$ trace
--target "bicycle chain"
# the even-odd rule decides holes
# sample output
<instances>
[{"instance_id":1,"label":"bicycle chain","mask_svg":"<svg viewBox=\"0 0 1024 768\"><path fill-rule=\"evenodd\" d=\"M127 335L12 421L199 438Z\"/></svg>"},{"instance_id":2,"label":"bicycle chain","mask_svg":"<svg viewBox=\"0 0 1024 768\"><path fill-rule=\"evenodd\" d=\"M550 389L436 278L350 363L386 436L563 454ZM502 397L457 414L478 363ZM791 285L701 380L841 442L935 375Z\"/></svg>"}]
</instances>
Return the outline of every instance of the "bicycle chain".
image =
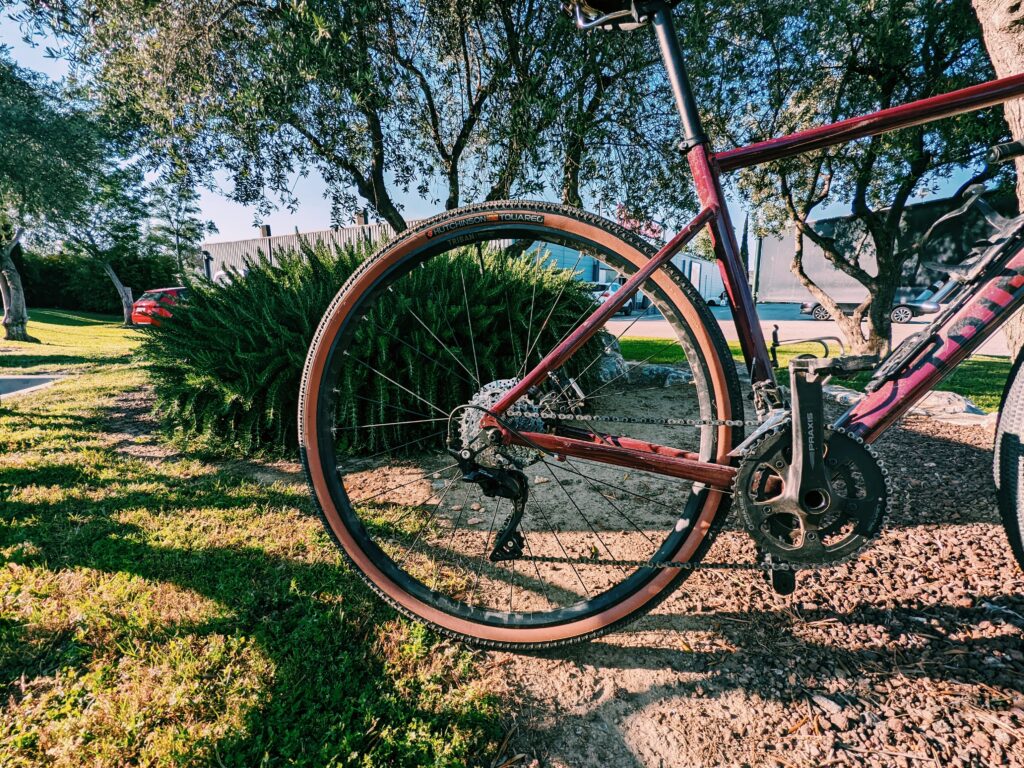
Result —
<instances>
[{"instance_id":1,"label":"bicycle chain","mask_svg":"<svg viewBox=\"0 0 1024 768\"><path fill-rule=\"evenodd\" d=\"M770 560L752 563L722 562L693 562L642 560L603 560L597 561L590 559L533 555L520 558L524 561L549 564L590 565L598 564L602 566L638 568L642 567L665 568L694 571L701 570L762 571L808 571L832 567L833 563L800 565ZM509 410L504 415L510 417L522 416L533 418L639 424L649 424L671 426L759 426L758 420L678 419L631 418L582 414Z\"/></svg>"},{"instance_id":2,"label":"bicycle chain","mask_svg":"<svg viewBox=\"0 0 1024 768\"><path fill-rule=\"evenodd\" d=\"M504 416L511 417L519 416L533 418L582 421L586 421L675 426L729 426L733 427L744 426L757 426L761 423L756 420L748 420L736 419L732 420L710 419L658 419L639 417L617 417L598 415L566 413L557 413L549 411L510 411L505 412Z\"/></svg>"}]
</instances>

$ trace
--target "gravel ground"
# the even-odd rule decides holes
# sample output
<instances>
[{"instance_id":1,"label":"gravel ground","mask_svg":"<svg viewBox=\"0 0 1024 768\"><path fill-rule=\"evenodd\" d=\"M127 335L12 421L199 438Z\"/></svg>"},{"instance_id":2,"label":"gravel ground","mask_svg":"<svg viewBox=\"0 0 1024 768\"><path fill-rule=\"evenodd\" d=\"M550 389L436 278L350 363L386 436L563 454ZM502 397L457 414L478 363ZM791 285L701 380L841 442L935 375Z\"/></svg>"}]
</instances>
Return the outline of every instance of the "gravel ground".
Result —
<instances>
[{"instance_id":1,"label":"gravel ground","mask_svg":"<svg viewBox=\"0 0 1024 768\"><path fill-rule=\"evenodd\" d=\"M828 570L800 575L794 596L776 596L758 573L699 571L652 614L620 633L586 645L540 655L488 654L494 679L513 700L517 729L508 754L526 755L514 764L545 766L955 766L1024 765L1024 580L1012 557L998 518L991 478L992 428L945 424L922 418L905 421L877 446L892 474L898 502L884 534L855 561ZM750 560L753 551L744 533L729 528L711 549L707 561Z\"/></svg>"}]
</instances>

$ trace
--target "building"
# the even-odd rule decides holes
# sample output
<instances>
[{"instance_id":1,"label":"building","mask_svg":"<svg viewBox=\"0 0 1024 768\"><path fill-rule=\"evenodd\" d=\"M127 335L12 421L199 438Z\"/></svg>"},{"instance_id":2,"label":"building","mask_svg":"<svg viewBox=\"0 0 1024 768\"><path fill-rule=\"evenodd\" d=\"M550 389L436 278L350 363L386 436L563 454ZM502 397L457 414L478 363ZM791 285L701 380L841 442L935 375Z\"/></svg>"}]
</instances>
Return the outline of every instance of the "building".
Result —
<instances>
[{"instance_id":1,"label":"building","mask_svg":"<svg viewBox=\"0 0 1024 768\"><path fill-rule=\"evenodd\" d=\"M208 279L223 280L229 272L244 274L249 262L273 261L276 253L298 249L302 241L313 244L321 242L334 247L366 242L372 243L385 241L394 235L393 229L387 224L362 224L347 227L276 236L269 236L269 228L265 228L266 236L236 241L203 243L202 248L204 256L204 271ZM621 279L595 258L563 245L543 244L551 263L561 268L573 270L579 279L590 282L609 283ZM672 261L688 277L706 299L717 299L724 289L717 264L680 253ZM410 226L419 223L411 220Z\"/></svg>"},{"instance_id":2,"label":"building","mask_svg":"<svg viewBox=\"0 0 1024 768\"><path fill-rule=\"evenodd\" d=\"M905 266L901 282L901 293L915 294L944 277L944 273L924 266L925 262L956 264L963 260L975 242L989 231L983 217L975 210L941 227L929 241L924 255L914 253ZM752 287L758 302L803 302L812 297L791 271L794 248L794 233L791 227L785 232L759 239L754 255ZM863 286L827 261L821 249L805 238L804 268L809 277L826 293L841 304L862 302L868 294ZM860 252L859 265L870 274L877 274L877 263L870 242L852 217L839 217L810 222L815 230L826 236L835 237L845 252ZM897 244L900 249L911 249L935 221L962 203L960 199L946 198L908 205L905 211ZM1016 215L1015 199L999 198L991 203L1004 214Z\"/></svg>"}]
</instances>

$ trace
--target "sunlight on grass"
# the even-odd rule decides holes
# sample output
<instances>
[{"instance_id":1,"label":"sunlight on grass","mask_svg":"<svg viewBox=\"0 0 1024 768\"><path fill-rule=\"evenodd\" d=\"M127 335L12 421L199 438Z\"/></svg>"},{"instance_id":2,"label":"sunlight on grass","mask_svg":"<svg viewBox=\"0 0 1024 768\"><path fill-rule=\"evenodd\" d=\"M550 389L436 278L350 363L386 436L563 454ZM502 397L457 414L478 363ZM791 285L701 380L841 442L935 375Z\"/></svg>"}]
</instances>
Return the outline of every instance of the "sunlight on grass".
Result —
<instances>
[{"instance_id":1,"label":"sunlight on grass","mask_svg":"<svg viewBox=\"0 0 1024 768\"><path fill-rule=\"evenodd\" d=\"M0 341L0 365L7 373L65 373L95 370L99 365L119 360L128 362L144 331L124 327L118 317L60 310L31 310L28 331L39 343Z\"/></svg>"},{"instance_id":2,"label":"sunlight on grass","mask_svg":"<svg viewBox=\"0 0 1024 768\"><path fill-rule=\"evenodd\" d=\"M221 765L225 766L358 764L398 766L482 764L501 738L497 701L478 679L473 654L395 616L348 569L314 517L304 487L253 482L242 465L220 466L169 452L147 461L122 452L126 445L155 444L145 432L126 436L123 393L145 385L145 371L130 362L135 334L108 321L70 313L35 313L31 330L45 345L5 345L44 364L47 356L82 359L73 375L38 393L0 404L0 533L0 661L5 707L0 714L0 766Z\"/></svg>"}]
</instances>

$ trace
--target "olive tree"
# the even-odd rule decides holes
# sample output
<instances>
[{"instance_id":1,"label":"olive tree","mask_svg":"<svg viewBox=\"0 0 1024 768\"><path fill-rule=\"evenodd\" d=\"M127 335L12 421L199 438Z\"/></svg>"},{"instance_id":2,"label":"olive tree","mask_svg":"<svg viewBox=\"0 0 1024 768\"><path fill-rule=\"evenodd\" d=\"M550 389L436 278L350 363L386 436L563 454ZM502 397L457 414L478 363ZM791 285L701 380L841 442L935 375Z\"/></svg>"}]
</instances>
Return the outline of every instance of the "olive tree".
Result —
<instances>
[{"instance_id":1,"label":"olive tree","mask_svg":"<svg viewBox=\"0 0 1024 768\"><path fill-rule=\"evenodd\" d=\"M407 225L399 194L411 192L447 208L478 200L554 193L572 205L590 201L610 211L621 201L640 213L679 217L691 203L676 144L680 136L650 35L583 35L550 0L443 2L436 0L307 0L299 4L213 0L65 0L31 3L19 17L29 27L43 28L63 39L79 78L92 84L105 106L127 124L140 125L140 135L160 157L172 156L199 175L225 169L233 180L232 197L268 208L274 200L296 205L291 192L295 176L316 171L326 180L336 223L365 204L398 231Z\"/></svg>"},{"instance_id":2,"label":"olive tree","mask_svg":"<svg viewBox=\"0 0 1024 768\"><path fill-rule=\"evenodd\" d=\"M724 131L737 143L762 139L936 95L988 79L993 74L969 0L865 0L823 1L756 0L723 14L732 46L718 48L730 73L721 98L738 100L754 89L760 97L744 106L722 109ZM793 226L796 244L790 267L798 279L833 315L850 347L858 353L882 352L889 346L891 305L911 252L898 246L906 208L913 198L977 159L986 147L1004 138L1007 127L996 109L909 128L810 153L739 174L739 186L752 202L761 231ZM869 296L848 316L807 274L803 261L811 243L820 249L829 263L864 286ZM812 215L825 204L839 200L851 202L853 226L845 238L823 234L812 225ZM874 269L864 263L868 252L874 256Z\"/></svg>"},{"instance_id":3,"label":"olive tree","mask_svg":"<svg viewBox=\"0 0 1024 768\"><path fill-rule=\"evenodd\" d=\"M217 228L212 221L202 219L199 204L199 196L187 175L170 173L156 181L149 192L148 206L154 223L149 233L151 242L163 252L174 258L180 278L184 278L189 271L189 266L195 266L195 257L199 255L201 242L207 235L217 233Z\"/></svg>"},{"instance_id":4,"label":"olive tree","mask_svg":"<svg viewBox=\"0 0 1024 768\"><path fill-rule=\"evenodd\" d=\"M124 325L132 325L133 292L131 287L124 285L113 266L113 255L120 253L143 251L156 244L148 231L150 212L148 196L142 168L114 155L107 158L100 173L93 180L88 194L70 214L54 218L47 223L46 228L51 237L60 242L62 247L86 257L107 275L121 300Z\"/></svg>"},{"instance_id":5,"label":"olive tree","mask_svg":"<svg viewBox=\"0 0 1024 768\"><path fill-rule=\"evenodd\" d=\"M996 73L1000 78L1024 72L1024 5L1012 0L973 0L973 4L982 28L985 43ZM1004 106L1005 117L1014 139L1024 140L1024 99L1015 99ZM1013 355L1017 356L1024 345L1024 315L1019 313L1006 327L1006 333ZM1016 159L1017 183L1017 198L1020 209L1024 212L1024 159Z\"/></svg>"},{"instance_id":6,"label":"olive tree","mask_svg":"<svg viewBox=\"0 0 1024 768\"><path fill-rule=\"evenodd\" d=\"M27 310L22 282L11 256L22 238L37 236L48 223L73 215L89 196L92 180L102 154L102 144L98 139L93 122L88 112L63 96L59 90L44 78L14 64L5 49L0 47L0 206L0 295L4 306L3 326L7 340L30 341L27 329Z\"/></svg>"}]
</instances>

